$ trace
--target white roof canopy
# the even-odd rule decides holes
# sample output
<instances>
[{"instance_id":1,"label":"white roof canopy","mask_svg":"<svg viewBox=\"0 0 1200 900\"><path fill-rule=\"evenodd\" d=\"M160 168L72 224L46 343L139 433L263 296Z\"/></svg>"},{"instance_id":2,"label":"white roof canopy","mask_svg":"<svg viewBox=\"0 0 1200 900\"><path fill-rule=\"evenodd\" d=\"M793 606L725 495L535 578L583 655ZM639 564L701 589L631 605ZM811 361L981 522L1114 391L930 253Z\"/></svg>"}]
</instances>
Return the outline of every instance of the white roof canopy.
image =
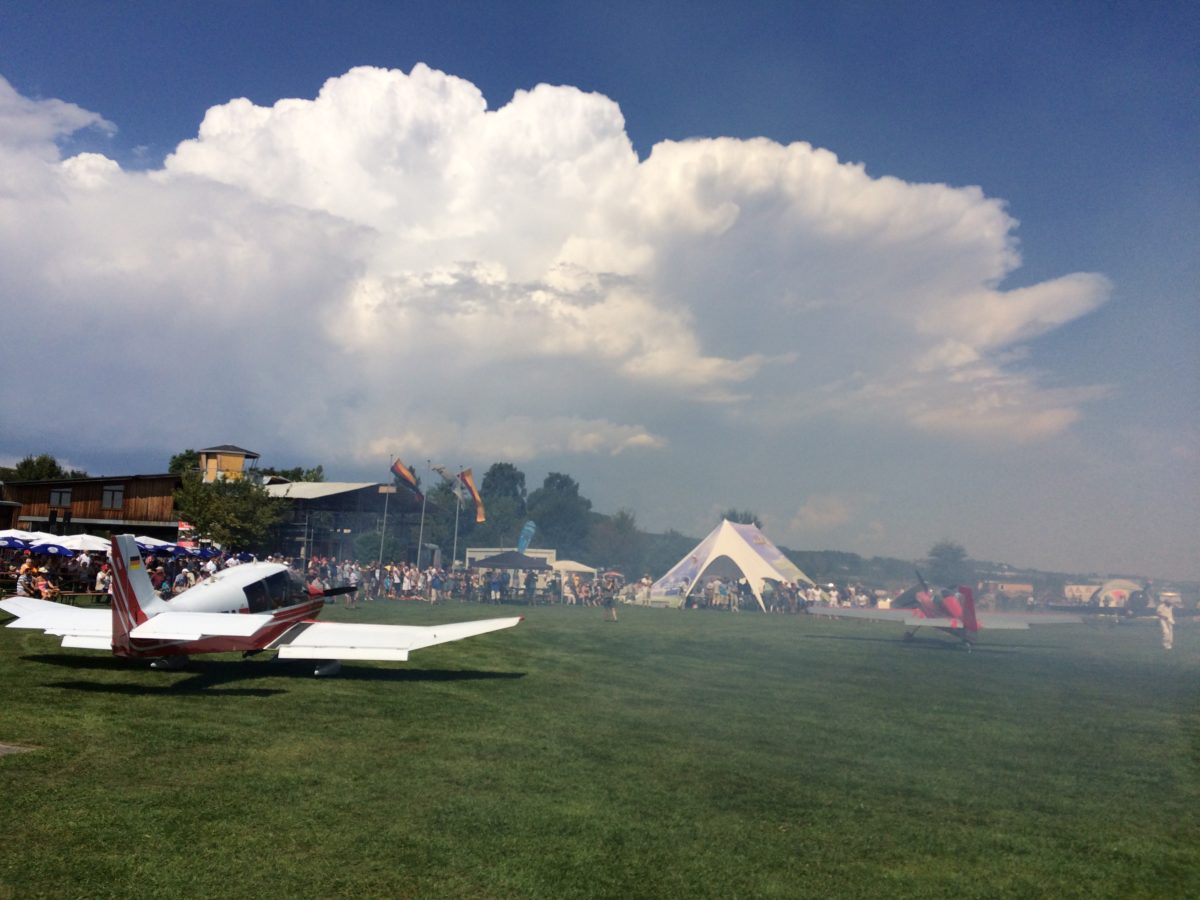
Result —
<instances>
[{"instance_id":1,"label":"white roof canopy","mask_svg":"<svg viewBox=\"0 0 1200 900\"><path fill-rule=\"evenodd\" d=\"M738 524L724 520L687 555L651 587L651 600L665 601L672 606L680 606L698 582L707 577L745 577L761 608L765 608L761 597L764 580L813 583L810 579L752 524Z\"/></svg>"}]
</instances>

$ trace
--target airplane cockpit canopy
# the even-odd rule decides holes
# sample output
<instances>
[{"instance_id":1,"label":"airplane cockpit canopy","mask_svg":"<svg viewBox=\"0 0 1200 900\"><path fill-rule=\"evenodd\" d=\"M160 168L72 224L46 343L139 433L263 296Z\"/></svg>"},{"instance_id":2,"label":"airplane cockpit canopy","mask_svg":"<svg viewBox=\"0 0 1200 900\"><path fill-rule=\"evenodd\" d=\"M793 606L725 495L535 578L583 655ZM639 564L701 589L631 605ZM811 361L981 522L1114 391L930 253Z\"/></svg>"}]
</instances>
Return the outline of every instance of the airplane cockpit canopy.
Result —
<instances>
[{"instance_id":1,"label":"airplane cockpit canopy","mask_svg":"<svg viewBox=\"0 0 1200 900\"><path fill-rule=\"evenodd\" d=\"M274 573L247 585L243 588L251 613L263 613L302 602L308 598L302 580L289 570Z\"/></svg>"}]
</instances>

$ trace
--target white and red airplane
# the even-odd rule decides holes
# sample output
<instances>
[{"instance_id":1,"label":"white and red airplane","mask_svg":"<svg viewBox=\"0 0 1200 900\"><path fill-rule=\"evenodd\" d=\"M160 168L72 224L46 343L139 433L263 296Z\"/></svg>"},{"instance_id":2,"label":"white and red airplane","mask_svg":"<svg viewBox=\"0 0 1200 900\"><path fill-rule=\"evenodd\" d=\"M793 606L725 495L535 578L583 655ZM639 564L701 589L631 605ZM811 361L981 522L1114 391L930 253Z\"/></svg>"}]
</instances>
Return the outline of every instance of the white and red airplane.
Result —
<instances>
[{"instance_id":1,"label":"white and red airplane","mask_svg":"<svg viewBox=\"0 0 1200 900\"><path fill-rule=\"evenodd\" d=\"M945 589L935 592L922 579L920 584L900 594L889 609L871 608L809 607L808 612L813 615L899 622L911 627L904 635L904 640L913 640L917 629L922 626L933 627L959 637L968 651L977 639L981 630L1025 630L1033 625L1048 624L1077 624L1083 621L1078 615L1049 614L977 613L972 588L960 585L956 590Z\"/></svg>"},{"instance_id":2,"label":"white and red airplane","mask_svg":"<svg viewBox=\"0 0 1200 900\"><path fill-rule=\"evenodd\" d=\"M497 618L431 626L315 622L329 591L312 592L284 564L265 562L249 563L223 570L167 601L157 596L132 535L116 535L112 540L113 583L111 610L81 608L31 597L11 597L0 601L0 608L16 617L7 627L36 629L62 638L62 647L112 651L118 657L153 659L156 668L181 668L191 653L278 651L278 658L319 660L315 675L336 674L342 660L406 661L410 651L516 626L524 617Z\"/></svg>"}]
</instances>

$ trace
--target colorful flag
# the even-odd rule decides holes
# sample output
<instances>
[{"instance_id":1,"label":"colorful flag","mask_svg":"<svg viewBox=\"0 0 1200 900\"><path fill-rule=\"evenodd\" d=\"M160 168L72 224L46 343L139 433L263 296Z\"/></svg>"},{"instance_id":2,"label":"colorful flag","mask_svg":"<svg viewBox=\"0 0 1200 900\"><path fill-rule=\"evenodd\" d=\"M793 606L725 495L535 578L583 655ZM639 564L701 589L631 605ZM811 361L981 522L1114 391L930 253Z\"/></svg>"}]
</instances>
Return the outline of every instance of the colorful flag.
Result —
<instances>
[{"instance_id":1,"label":"colorful flag","mask_svg":"<svg viewBox=\"0 0 1200 900\"><path fill-rule=\"evenodd\" d=\"M391 471L402 484L408 487L420 497L420 493L417 484L416 478L412 470L408 467L398 458L391 464Z\"/></svg>"},{"instance_id":2,"label":"colorful flag","mask_svg":"<svg viewBox=\"0 0 1200 900\"><path fill-rule=\"evenodd\" d=\"M476 505L476 523L483 523L486 519L483 501L473 481L472 470L468 468L459 473L459 478L472 497Z\"/></svg>"}]
</instances>

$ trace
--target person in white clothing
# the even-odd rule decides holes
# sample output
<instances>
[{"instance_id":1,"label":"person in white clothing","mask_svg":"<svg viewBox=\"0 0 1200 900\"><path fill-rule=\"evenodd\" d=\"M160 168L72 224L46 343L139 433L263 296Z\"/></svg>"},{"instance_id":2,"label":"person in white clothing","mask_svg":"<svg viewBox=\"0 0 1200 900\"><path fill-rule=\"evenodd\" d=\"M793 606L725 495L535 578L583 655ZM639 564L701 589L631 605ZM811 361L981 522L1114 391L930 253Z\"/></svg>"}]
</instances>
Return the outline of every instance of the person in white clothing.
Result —
<instances>
[{"instance_id":1,"label":"person in white clothing","mask_svg":"<svg viewBox=\"0 0 1200 900\"><path fill-rule=\"evenodd\" d=\"M1173 635L1175 623L1172 600L1163 598L1156 608L1156 613L1160 626L1163 649L1168 651L1173 648Z\"/></svg>"}]
</instances>

